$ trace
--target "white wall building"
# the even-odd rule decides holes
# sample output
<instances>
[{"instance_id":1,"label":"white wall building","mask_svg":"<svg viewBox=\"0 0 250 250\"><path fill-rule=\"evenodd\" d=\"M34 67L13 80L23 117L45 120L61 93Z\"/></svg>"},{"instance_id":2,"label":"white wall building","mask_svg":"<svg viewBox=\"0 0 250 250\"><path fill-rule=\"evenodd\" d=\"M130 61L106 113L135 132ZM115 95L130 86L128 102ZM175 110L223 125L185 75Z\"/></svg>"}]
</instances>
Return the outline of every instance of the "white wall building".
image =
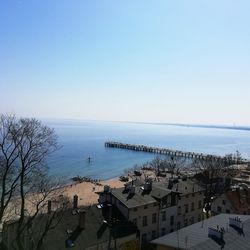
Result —
<instances>
[{"instance_id":1,"label":"white wall building","mask_svg":"<svg viewBox=\"0 0 250 250\"><path fill-rule=\"evenodd\" d=\"M132 183L126 184L124 188L121 188L110 190L106 186L106 191L100 193L99 203L110 203L115 206L116 206L126 219L136 224L140 232L140 241L143 243L150 241L158 237L172 232L178 229L195 223L201 220L203 206L204 192L200 187L190 180L179 180L174 184L158 182L133 185Z\"/></svg>"}]
</instances>

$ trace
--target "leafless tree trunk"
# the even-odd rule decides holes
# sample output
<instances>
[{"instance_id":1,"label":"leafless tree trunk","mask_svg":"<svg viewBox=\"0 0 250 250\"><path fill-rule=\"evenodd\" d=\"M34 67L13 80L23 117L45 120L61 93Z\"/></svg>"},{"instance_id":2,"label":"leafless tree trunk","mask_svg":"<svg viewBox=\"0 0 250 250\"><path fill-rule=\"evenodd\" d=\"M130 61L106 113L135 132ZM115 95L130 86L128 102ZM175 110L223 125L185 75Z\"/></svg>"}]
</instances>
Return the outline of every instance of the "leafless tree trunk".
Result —
<instances>
[{"instance_id":1,"label":"leafless tree trunk","mask_svg":"<svg viewBox=\"0 0 250 250\"><path fill-rule=\"evenodd\" d=\"M30 249L40 250L47 233L57 225L61 218L62 211L66 208L68 203L53 187L60 184L51 181L47 173L46 159L52 153L59 148L57 141L57 137L53 129L43 125L41 122L35 119L18 119L14 116L10 115L1 115L0 120L0 182L1 186L0 195L0 222L2 222L4 215L10 204L14 205L17 215L17 226L14 233L13 249L24 250L28 249L23 238L28 236L33 241L33 245ZM56 206L55 211L46 216L42 215L46 211L48 199ZM39 233L35 225L40 222Z\"/></svg>"},{"instance_id":2,"label":"leafless tree trunk","mask_svg":"<svg viewBox=\"0 0 250 250\"><path fill-rule=\"evenodd\" d=\"M0 198L0 223L1 223L5 212L13 195L16 190L20 176L18 172L18 168L17 163L19 155L18 151L18 147L20 142L17 137L18 129L16 128L17 120L14 115L1 115L0 118L0 187L1 185L0 193L1 197Z\"/></svg>"}]
</instances>

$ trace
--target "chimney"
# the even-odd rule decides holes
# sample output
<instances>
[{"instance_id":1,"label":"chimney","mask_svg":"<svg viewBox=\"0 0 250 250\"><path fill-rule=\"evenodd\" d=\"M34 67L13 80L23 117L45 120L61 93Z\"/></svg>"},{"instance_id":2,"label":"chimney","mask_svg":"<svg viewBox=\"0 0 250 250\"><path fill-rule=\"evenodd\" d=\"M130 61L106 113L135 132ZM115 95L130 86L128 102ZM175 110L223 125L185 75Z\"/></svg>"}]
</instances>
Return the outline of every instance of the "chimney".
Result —
<instances>
[{"instance_id":1,"label":"chimney","mask_svg":"<svg viewBox=\"0 0 250 250\"><path fill-rule=\"evenodd\" d=\"M208 236L211 237L215 237L220 240L224 239L223 238L223 230L221 229L217 229L210 227L208 227Z\"/></svg>"},{"instance_id":2,"label":"chimney","mask_svg":"<svg viewBox=\"0 0 250 250\"><path fill-rule=\"evenodd\" d=\"M130 188L130 184L129 183L125 183L124 186L124 191L127 192L128 192Z\"/></svg>"},{"instance_id":3,"label":"chimney","mask_svg":"<svg viewBox=\"0 0 250 250\"><path fill-rule=\"evenodd\" d=\"M76 209L78 208L78 196L76 195L74 195L73 200L73 209L77 210Z\"/></svg>"},{"instance_id":4,"label":"chimney","mask_svg":"<svg viewBox=\"0 0 250 250\"><path fill-rule=\"evenodd\" d=\"M85 210L81 210L80 212L79 210L79 228L81 229L85 229L85 223L86 211Z\"/></svg>"},{"instance_id":5,"label":"chimney","mask_svg":"<svg viewBox=\"0 0 250 250\"><path fill-rule=\"evenodd\" d=\"M229 218L229 225L232 226L239 228L237 229L242 229L243 228L243 224L240 218L240 216L239 218L238 216L234 218L230 217Z\"/></svg>"},{"instance_id":6,"label":"chimney","mask_svg":"<svg viewBox=\"0 0 250 250\"><path fill-rule=\"evenodd\" d=\"M104 187L104 192L106 192L106 193L110 191L110 186L106 185Z\"/></svg>"},{"instance_id":7,"label":"chimney","mask_svg":"<svg viewBox=\"0 0 250 250\"><path fill-rule=\"evenodd\" d=\"M151 191L152 189L152 183L150 182L145 182L144 186L144 190L147 191Z\"/></svg>"},{"instance_id":8,"label":"chimney","mask_svg":"<svg viewBox=\"0 0 250 250\"><path fill-rule=\"evenodd\" d=\"M131 186L130 190L130 194L135 194L135 185Z\"/></svg>"},{"instance_id":9,"label":"chimney","mask_svg":"<svg viewBox=\"0 0 250 250\"><path fill-rule=\"evenodd\" d=\"M107 204L107 209L108 207L107 211L108 209L107 213L108 211L108 221L111 222L112 220L112 204Z\"/></svg>"},{"instance_id":10,"label":"chimney","mask_svg":"<svg viewBox=\"0 0 250 250\"><path fill-rule=\"evenodd\" d=\"M52 205L51 207L52 203L51 200L48 200L48 205L47 210L48 208L48 214L51 214L51 209Z\"/></svg>"}]
</instances>

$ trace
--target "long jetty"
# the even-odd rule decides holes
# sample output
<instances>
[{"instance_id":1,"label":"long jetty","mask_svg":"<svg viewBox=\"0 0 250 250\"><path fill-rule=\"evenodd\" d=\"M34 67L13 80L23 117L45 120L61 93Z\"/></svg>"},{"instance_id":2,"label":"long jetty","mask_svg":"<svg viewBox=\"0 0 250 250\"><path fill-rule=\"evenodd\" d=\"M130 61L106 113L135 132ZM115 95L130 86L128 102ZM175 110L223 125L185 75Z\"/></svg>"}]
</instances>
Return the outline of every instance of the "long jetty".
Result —
<instances>
[{"instance_id":1,"label":"long jetty","mask_svg":"<svg viewBox=\"0 0 250 250\"><path fill-rule=\"evenodd\" d=\"M108 141L109 142L105 142L105 147L114 148L124 149L129 150L146 152L150 153L159 154L178 157L193 159L203 160L204 161L213 159L214 160L229 162L231 164L244 164L249 163L249 160L243 159L230 158L223 156L208 154L192 152L176 150L165 148L153 147L142 145L130 144L118 142Z\"/></svg>"}]
</instances>

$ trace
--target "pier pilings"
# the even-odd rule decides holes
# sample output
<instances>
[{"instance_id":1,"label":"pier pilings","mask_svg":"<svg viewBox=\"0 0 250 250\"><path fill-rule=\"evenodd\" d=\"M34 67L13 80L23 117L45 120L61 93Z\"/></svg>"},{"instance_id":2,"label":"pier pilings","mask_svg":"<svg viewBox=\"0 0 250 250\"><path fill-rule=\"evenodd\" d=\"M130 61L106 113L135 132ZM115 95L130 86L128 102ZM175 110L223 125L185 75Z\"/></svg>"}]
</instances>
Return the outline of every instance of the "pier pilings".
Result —
<instances>
[{"instance_id":1,"label":"pier pilings","mask_svg":"<svg viewBox=\"0 0 250 250\"><path fill-rule=\"evenodd\" d=\"M244 159L238 160L240 159L229 159L226 157L215 155L200 153L183 151L166 148L153 147L144 145L140 145L124 143L118 142L109 141L105 142L105 147L112 148L116 148L129 150L138 151L157 154L172 156L180 157L188 159L195 159L207 161L212 159L220 161L224 161L226 162L230 161L230 164L244 164L249 163L249 161Z\"/></svg>"}]
</instances>

